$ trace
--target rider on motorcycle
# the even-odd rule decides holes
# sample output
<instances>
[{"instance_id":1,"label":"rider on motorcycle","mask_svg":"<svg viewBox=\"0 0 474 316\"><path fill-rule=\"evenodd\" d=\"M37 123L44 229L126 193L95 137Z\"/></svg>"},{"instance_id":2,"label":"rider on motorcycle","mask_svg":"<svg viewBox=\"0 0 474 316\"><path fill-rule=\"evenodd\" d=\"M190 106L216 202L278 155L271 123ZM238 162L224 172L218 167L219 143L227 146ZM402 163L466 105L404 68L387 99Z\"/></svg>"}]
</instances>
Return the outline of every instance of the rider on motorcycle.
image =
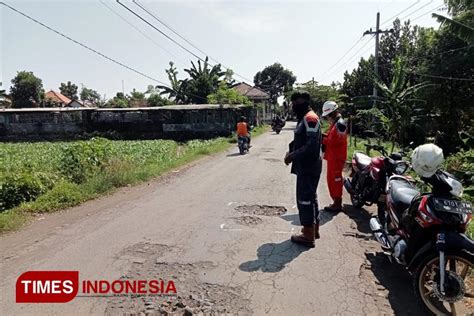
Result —
<instances>
[{"instance_id":1,"label":"rider on motorcycle","mask_svg":"<svg viewBox=\"0 0 474 316\"><path fill-rule=\"evenodd\" d=\"M245 116L241 116L240 120L237 124L237 138L241 137L245 137L247 138L249 147L251 147L250 143L251 141L250 127L248 123L246 122L246 118Z\"/></svg>"}]
</instances>

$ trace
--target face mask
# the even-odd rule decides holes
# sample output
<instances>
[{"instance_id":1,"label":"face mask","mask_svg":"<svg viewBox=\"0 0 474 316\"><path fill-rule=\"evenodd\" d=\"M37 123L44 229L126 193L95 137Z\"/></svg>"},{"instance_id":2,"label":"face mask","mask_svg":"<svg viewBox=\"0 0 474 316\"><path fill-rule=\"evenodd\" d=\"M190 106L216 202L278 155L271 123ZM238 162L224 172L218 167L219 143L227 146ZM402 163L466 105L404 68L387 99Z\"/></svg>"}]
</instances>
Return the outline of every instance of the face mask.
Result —
<instances>
[{"instance_id":1,"label":"face mask","mask_svg":"<svg viewBox=\"0 0 474 316\"><path fill-rule=\"evenodd\" d=\"M309 103L305 102L306 103L296 104L298 105L293 105L293 109L298 118L302 118L306 113L308 110Z\"/></svg>"}]
</instances>

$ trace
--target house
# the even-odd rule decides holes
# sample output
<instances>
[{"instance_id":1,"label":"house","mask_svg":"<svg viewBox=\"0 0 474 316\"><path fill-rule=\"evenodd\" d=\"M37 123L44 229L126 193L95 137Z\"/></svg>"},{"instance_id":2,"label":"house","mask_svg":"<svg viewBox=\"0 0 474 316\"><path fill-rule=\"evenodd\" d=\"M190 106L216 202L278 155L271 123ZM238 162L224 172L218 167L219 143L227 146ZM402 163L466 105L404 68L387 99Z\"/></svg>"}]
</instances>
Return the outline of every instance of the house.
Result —
<instances>
[{"instance_id":1,"label":"house","mask_svg":"<svg viewBox=\"0 0 474 316\"><path fill-rule=\"evenodd\" d=\"M12 101L10 97L8 96L3 96L5 97L0 97L0 107L9 108L11 107L12 103Z\"/></svg>"},{"instance_id":2,"label":"house","mask_svg":"<svg viewBox=\"0 0 474 316\"><path fill-rule=\"evenodd\" d=\"M268 103L270 99L270 95L266 92L256 87L250 85L246 83L242 82L231 87L235 90L240 94L247 97L249 100L255 103Z\"/></svg>"},{"instance_id":3,"label":"house","mask_svg":"<svg viewBox=\"0 0 474 316\"><path fill-rule=\"evenodd\" d=\"M84 107L84 104L77 100L72 100L60 93L52 90L49 90L45 95L45 103L54 104L59 107L70 107L77 108Z\"/></svg>"}]
</instances>

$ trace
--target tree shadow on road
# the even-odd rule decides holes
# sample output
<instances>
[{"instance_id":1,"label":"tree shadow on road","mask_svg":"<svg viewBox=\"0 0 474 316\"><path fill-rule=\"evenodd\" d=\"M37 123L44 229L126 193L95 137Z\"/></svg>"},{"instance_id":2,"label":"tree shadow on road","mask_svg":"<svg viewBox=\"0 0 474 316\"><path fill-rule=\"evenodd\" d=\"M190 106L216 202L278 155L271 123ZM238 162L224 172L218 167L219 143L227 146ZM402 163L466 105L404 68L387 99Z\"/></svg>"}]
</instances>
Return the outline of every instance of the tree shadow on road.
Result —
<instances>
[{"instance_id":1,"label":"tree shadow on road","mask_svg":"<svg viewBox=\"0 0 474 316\"><path fill-rule=\"evenodd\" d=\"M267 243L260 246L257 250L257 259L240 264L239 269L245 272L253 272L258 271L274 273L283 270L286 266L289 263L301 254L310 249L308 248L294 243L289 240L278 243Z\"/></svg>"},{"instance_id":2,"label":"tree shadow on road","mask_svg":"<svg viewBox=\"0 0 474 316\"><path fill-rule=\"evenodd\" d=\"M365 255L371 269L365 271L372 272L375 279L376 288L381 287L387 290L388 294L387 298L392 309L396 315L427 315L416 300L412 285L412 279L405 267L396 263L391 263L386 255L382 251L378 243L372 237L372 233L369 224L370 218L375 215L365 208L357 209L350 205L344 205L344 213L357 224L352 227L358 232L345 234L348 236L352 236L359 239L362 245L365 249Z\"/></svg>"}]
</instances>

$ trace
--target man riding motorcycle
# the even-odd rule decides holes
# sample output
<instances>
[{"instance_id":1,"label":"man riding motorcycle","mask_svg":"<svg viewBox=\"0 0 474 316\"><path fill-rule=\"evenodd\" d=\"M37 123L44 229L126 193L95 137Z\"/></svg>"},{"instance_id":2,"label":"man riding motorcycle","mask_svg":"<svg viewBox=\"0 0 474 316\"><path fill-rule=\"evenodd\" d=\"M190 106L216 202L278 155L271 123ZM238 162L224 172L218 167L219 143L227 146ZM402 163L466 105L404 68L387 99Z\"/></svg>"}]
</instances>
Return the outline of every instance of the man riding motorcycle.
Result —
<instances>
[{"instance_id":1,"label":"man riding motorcycle","mask_svg":"<svg viewBox=\"0 0 474 316\"><path fill-rule=\"evenodd\" d=\"M251 142L251 138L250 129L251 129L249 125L246 121L246 117L245 116L241 116L240 120L237 124L237 138L241 137L245 137L248 139L248 143L249 147L251 147L250 142Z\"/></svg>"}]
</instances>

